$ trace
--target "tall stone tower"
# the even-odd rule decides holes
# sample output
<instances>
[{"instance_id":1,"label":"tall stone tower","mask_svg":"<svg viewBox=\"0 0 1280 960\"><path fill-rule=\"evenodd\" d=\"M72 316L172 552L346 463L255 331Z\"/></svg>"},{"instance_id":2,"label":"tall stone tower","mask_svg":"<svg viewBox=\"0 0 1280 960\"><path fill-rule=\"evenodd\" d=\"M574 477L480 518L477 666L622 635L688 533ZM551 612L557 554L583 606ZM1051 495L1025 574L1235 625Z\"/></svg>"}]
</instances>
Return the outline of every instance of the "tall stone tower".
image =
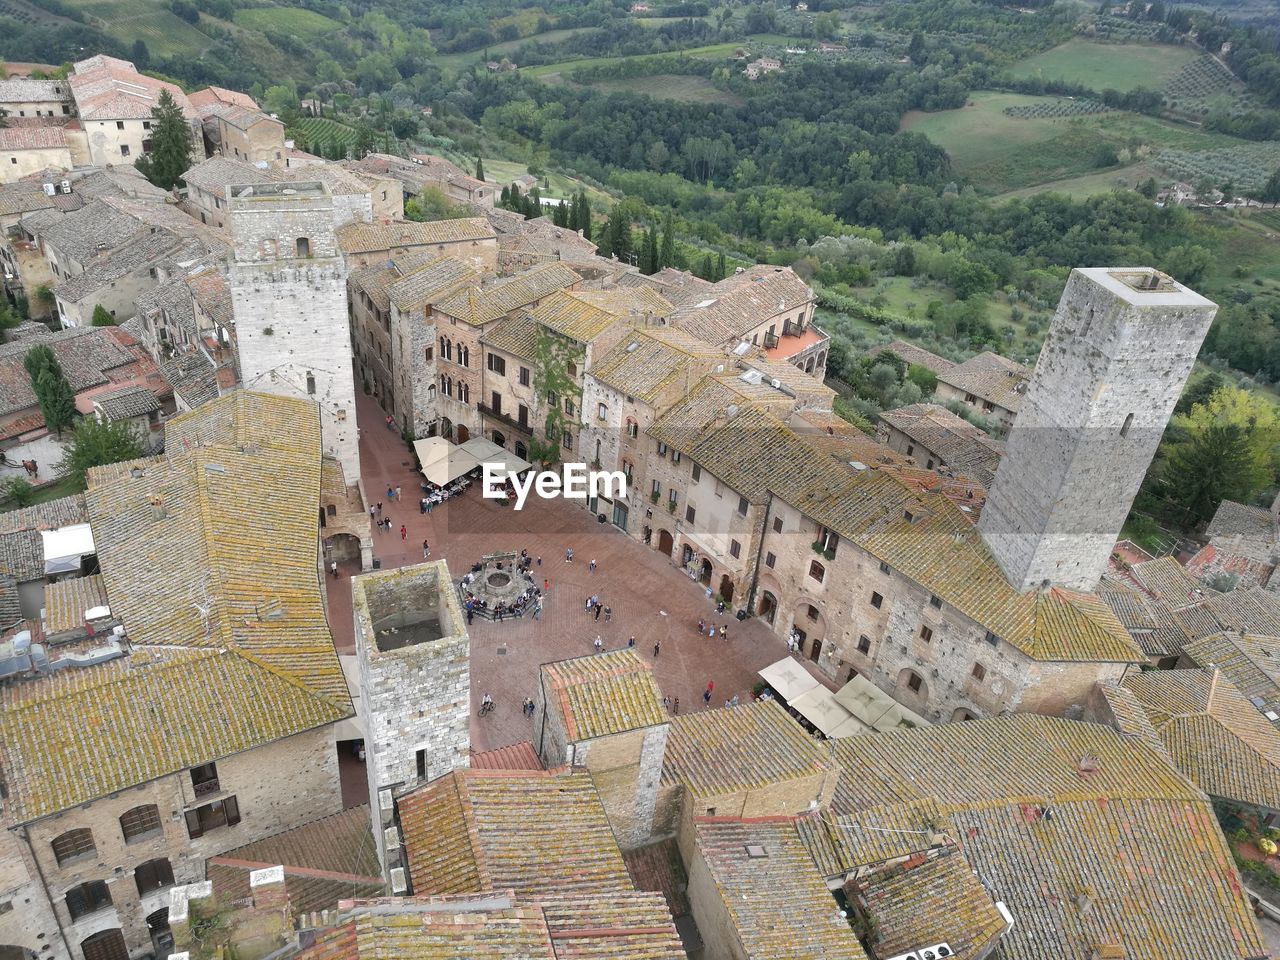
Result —
<instances>
[{"instance_id":1,"label":"tall stone tower","mask_svg":"<svg viewBox=\"0 0 1280 960\"><path fill-rule=\"evenodd\" d=\"M1049 331L978 525L980 532L1010 583L1021 591L1056 585L1085 591L1095 588L1217 309L1216 305L1161 273L1148 268L1091 268L1072 271Z\"/></svg>"},{"instance_id":2,"label":"tall stone tower","mask_svg":"<svg viewBox=\"0 0 1280 960\"><path fill-rule=\"evenodd\" d=\"M355 484L360 478L352 347L346 309L346 269L335 239L335 205L327 187L318 181L230 186L227 191L234 253L230 279L242 382L246 388L311 400L319 403L324 453L340 461L347 484Z\"/></svg>"}]
</instances>

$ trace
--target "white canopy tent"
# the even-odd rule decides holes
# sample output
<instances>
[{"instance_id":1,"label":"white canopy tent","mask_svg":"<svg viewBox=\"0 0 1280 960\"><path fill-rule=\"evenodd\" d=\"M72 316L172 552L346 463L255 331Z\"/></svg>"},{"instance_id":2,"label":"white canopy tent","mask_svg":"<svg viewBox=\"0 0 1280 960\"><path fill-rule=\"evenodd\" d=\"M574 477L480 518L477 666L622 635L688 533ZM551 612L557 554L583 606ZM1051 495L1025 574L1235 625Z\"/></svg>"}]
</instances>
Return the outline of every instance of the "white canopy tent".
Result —
<instances>
[{"instance_id":1,"label":"white canopy tent","mask_svg":"<svg viewBox=\"0 0 1280 960\"><path fill-rule=\"evenodd\" d=\"M817 686L794 699L789 700L789 705L804 717L826 736L834 736L835 732L853 718L851 714L835 700L835 695L823 686Z\"/></svg>"},{"instance_id":2,"label":"white canopy tent","mask_svg":"<svg viewBox=\"0 0 1280 960\"><path fill-rule=\"evenodd\" d=\"M787 657L759 670L758 674L777 695L794 706L795 699L820 685L796 659Z\"/></svg>"},{"instance_id":3,"label":"white canopy tent","mask_svg":"<svg viewBox=\"0 0 1280 960\"><path fill-rule=\"evenodd\" d=\"M530 462L521 458L483 437L473 438L458 446L441 437L430 437L414 441L414 447L422 467L422 472L429 482L437 486L443 486L488 463L501 466L506 472L519 473L532 467Z\"/></svg>"},{"instance_id":4,"label":"white canopy tent","mask_svg":"<svg viewBox=\"0 0 1280 960\"><path fill-rule=\"evenodd\" d=\"M856 676L843 686L833 697L855 718L865 726L880 732L898 729L927 726L928 721L901 705L888 694L863 676Z\"/></svg>"},{"instance_id":5,"label":"white canopy tent","mask_svg":"<svg viewBox=\"0 0 1280 960\"><path fill-rule=\"evenodd\" d=\"M96 550L90 523L82 523L51 530L41 531L43 546L45 574L53 574L80 571L83 556L95 554Z\"/></svg>"},{"instance_id":6,"label":"white canopy tent","mask_svg":"<svg viewBox=\"0 0 1280 960\"><path fill-rule=\"evenodd\" d=\"M469 440L458 448L475 457L480 464L487 463L498 465L502 465L505 470L511 473L519 473L529 468L533 465L528 461L515 455L488 439L481 437L477 437Z\"/></svg>"}]
</instances>

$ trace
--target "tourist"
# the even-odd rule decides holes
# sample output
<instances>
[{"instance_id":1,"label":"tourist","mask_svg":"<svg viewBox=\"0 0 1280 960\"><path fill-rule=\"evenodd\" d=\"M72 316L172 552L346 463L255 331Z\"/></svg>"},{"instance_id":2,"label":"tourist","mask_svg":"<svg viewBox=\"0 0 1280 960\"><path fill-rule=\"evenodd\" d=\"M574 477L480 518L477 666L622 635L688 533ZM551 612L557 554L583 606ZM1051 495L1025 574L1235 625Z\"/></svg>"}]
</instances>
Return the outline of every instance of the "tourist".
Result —
<instances>
[{"instance_id":1,"label":"tourist","mask_svg":"<svg viewBox=\"0 0 1280 960\"><path fill-rule=\"evenodd\" d=\"M594 619L598 622L601 614L602 608L599 604L595 604L594 608L595 614Z\"/></svg>"},{"instance_id":2,"label":"tourist","mask_svg":"<svg viewBox=\"0 0 1280 960\"><path fill-rule=\"evenodd\" d=\"M424 539L422 544L423 554L424 559L428 558L430 555L429 543L427 539Z\"/></svg>"},{"instance_id":3,"label":"tourist","mask_svg":"<svg viewBox=\"0 0 1280 960\"><path fill-rule=\"evenodd\" d=\"M660 641L655 641L654 646L654 651L653 655L656 660L659 657L660 651Z\"/></svg>"},{"instance_id":4,"label":"tourist","mask_svg":"<svg viewBox=\"0 0 1280 960\"><path fill-rule=\"evenodd\" d=\"M549 580L544 577L543 590L543 595L549 595Z\"/></svg>"},{"instance_id":5,"label":"tourist","mask_svg":"<svg viewBox=\"0 0 1280 960\"><path fill-rule=\"evenodd\" d=\"M383 511L383 503L378 501L377 505L377 512L380 517Z\"/></svg>"},{"instance_id":6,"label":"tourist","mask_svg":"<svg viewBox=\"0 0 1280 960\"><path fill-rule=\"evenodd\" d=\"M697 626L698 631L699 635L703 635L705 631L705 624L704 620L700 619Z\"/></svg>"},{"instance_id":7,"label":"tourist","mask_svg":"<svg viewBox=\"0 0 1280 960\"><path fill-rule=\"evenodd\" d=\"M728 641L728 624L726 623L721 626L721 635L723 640Z\"/></svg>"},{"instance_id":8,"label":"tourist","mask_svg":"<svg viewBox=\"0 0 1280 960\"><path fill-rule=\"evenodd\" d=\"M716 628L713 622L708 629L708 634L709 638L714 639L716 632Z\"/></svg>"},{"instance_id":9,"label":"tourist","mask_svg":"<svg viewBox=\"0 0 1280 960\"><path fill-rule=\"evenodd\" d=\"M375 521L375 509L376 509L374 505L370 505L369 509L369 513L371 522Z\"/></svg>"},{"instance_id":10,"label":"tourist","mask_svg":"<svg viewBox=\"0 0 1280 960\"><path fill-rule=\"evenodd\" d=\"M336 580L338 577L338 566L336 560L332 560L330 564L330 570L332 575Z\"/></svg>"},{"instance_id":11,"label":"tourist","mask_svg":"<svg viewBox=\"0 0 1280 960\"><path fill-rule=\"evenodd\" d=\"M384 420L386 427L389 431L394 432L394 421L392 416L388 414Z\"/></svg>"},{"instance_id":12,"label":"tourist","mask_svg":"<svg viewBox=\"0 0 1280 960\"><path fill-rule=\"evenodd\" d=\"M572 548L566 548L565 555L565 562L572 562L573 558L573 552Z\"/></svg>"},{"instance_id":13,"label":"tourist","mask_svg":"<svg viewBox=\"0 0 1280 960\"><path fill-rule=\"evenodd\" d=\"M628 641L627 648L635 648L636 640L634 636L630 636Z\"/></svg>"},{"instance_id":14,"label":"tourist","mask_svg":"<svg viewBox=\"0 0 1280 960\"><path fill-rule=\"evenodd\" d=\"M536 565L540 567L541 567L542 563L542 559L540 555L536 557Z\"/></svg>"},{"instance_id":15,"label":"tourist","mask_svg":"<svg viewBox=\"0 0 1280 960\"><path fill-rule=\"evenodd\" d=\"M706 687L706 691L709 695L713 691L714 687L714 683L713 680L709 680Z\"/></svg>"},{"instance_id":16,"label":"tourist","mask_svg":"<svg viewBox=\"0 0 1280 960\"><path fill-rule=\"evenodd\" d=\"M402 500L401 491L401 486L397 485L395 488L395 498L398 502Z\"/></svg>"},{"instance_id":17,"label":"tourist","mask_svg":"<svg viewBox=\"0 0 1280 960\"><path fill-rule=\"evenodd\" d=\"M679 709L679 698L674 698L672 705L672 715L678 715Z\"/></svg>"},{"instance_id":18,"label":"tourist","mask_svg":"<svg viewBox=\"0 0 1280 960\"><path fill-rule=\"evenodd\" d=\"M735 693L730 701L730 707L737 707L739 704L739 696Z\"/></svg>"},{"instance_id":19,"label":"tourist","mask_svg":"<svg viewBox=\"0 0 1280 960\"><path fill-rule=\"evenodd\" d=\"M599 606L600 602L598 596L593 594L590 599L592 606Z\"/></svg>"},{"instance_id":20,"label":"tourist","mask_svg":"<svg viewBox=\"0 0 1280 960\"><path fill-rule=\"evenodd\" d=\"M606 623L610 622L612 613L610 605L604 608L604 617Z\"/></svg>"},{"instance_id":21,"label":"tourist","mask_svg":"<svg viewBox=\"0 0 1280 960\"><path fill-rule=\"evenodd\" d=\"M585 601L584 608L587 612L590 612L592 605L592 599L589 595Z\"/></svg>"},{"instance_id":22,"label":"tourist","mask_svg":"<svg viewBox=\"0 0 1280 960\"><path fill-rule=\"evenodd\" d=\"M594 647L596 652L599 653L603 651L603 643L602 638L599 634L592 643Z\"/></svg>"},{"instance_id":23,"label":"tourist","mask_svg":"<svg viewBox=\"0 0 1280 960\"><path fill-rule=\"evenodd\" d=\"M598 564L594 558L589 561L589 572L594 573Z\"/></svg>"},{"instance_id":24,"label":"tourist","mask_svg":"<svg viewBox=\"0 0 1280 960\"><path fill-rule=\"evenodd\" d=\"M533 615L535 620L540 620L540 615L542 611L542 600L540 596L535 602L534 611Z\"/></svg>"},{"instance_id":25,"label":"tourist","mask_svg":"<svg viewBox=\"0 0 1280 960\"><path fill-rule=\"evenodd\" d=\"M388 502L394 500L395 491L393 487L389 485L386 492L386 498Z\"/></svg>"},{"instance_id":26,"label":"tourist","mask_svg":"<svg viewBox=\"0 0 1280 960\"><path fill-rule=\"evenodd\" d=\"M711 697L711 692L708 688L708 690L704 690L703 697L704 702L704 706L709 706L710 701Z\"/></svg>"},{"instance_id":27,"label":"tourist","mask_svg":"<svg viewBox=\"0 0 1280 960\"><path fill-rule=\"evenodd\" d=\"M420 501L420 515L425 515L428 511L429 503L427 498L423 497Z\"/></svg>"}]
</instances>

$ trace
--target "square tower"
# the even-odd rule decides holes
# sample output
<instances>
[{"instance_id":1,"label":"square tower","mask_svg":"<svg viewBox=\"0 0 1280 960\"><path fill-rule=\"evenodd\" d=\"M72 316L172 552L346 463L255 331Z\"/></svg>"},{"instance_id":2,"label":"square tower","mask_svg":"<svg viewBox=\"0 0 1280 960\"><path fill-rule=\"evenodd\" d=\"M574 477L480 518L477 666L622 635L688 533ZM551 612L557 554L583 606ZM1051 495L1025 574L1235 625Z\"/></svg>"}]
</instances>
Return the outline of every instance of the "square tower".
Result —
<instances>
[{"instance_id":1,"label":"square tower","mask_svg":"<svg viewBox=\"0 0 1280 960\"><path fill-rule=\"evenodd\" d=\"M335 239L335 205L327 187L319 181L228 186L227 191L234 257L229 276L243 386L249 389L312 400L320 406L323 452L341 462L346 484L353 485L360 479L352 347L346 309L346 269Z\"/></svg>"},{"instance_id":2,"label":"square tower","mask_svg":"<svg viewBox=\"0 0 1280 960\"><path fill-rule=\"evenodd\" d=\"M1096 586L1218 307L1162 273L1148 268L1092 268L1072 270L980 518L979 530L1010 583L1021 591L1053 585L1088 591Z\"/></svg>"}]
</instances>

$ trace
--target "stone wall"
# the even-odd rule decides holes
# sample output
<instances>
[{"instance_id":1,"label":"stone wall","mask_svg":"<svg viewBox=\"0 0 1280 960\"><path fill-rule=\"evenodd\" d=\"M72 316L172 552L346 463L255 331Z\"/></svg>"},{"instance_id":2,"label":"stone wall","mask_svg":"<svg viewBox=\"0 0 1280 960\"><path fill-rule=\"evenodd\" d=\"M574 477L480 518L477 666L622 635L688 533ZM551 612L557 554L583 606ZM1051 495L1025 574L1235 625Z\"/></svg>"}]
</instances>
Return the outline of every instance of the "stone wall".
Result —
<instances>
[{"instance_id":1,"label":"stone wall","mask_svg":"<svg viewBox=\"0 0 1280 960\"><path fill-rule=\"evenodd\" d=\"M70 960L69 950L63 939L54 911L39 877L35 862L26 843L16 831L0 830L0 911L0 944L16 946L29 950L42 960Z\"/></svg>"},{"instance_id":2,"label":"stone wall","mask_svg":"<svg viewBox=\"0 0 1280 960\"><path fill-rule=\"evenodd\" d=\"M570 752L573 764L587 769L599 794L619 846L624 850L641 846L653 840L658 791L669 724L661 724L573 744Z\"/></svg>"},{"instance_id":3,"label":"stone wall","mask_svg":"<svg viewBox=\"0 0 1280 960\"><path fill-rule=\"evenodd\" d=\"M1216 305L1153 271L1073 270L1059 304L978 526L1009 581L1020 590L1051 584L1092 591L1100 577L1216 311ZM1136 289L1128 279L1139 276L1155 278L1160 285L1153 291Z\"/></svg>"},{"instance_id":4,"label":"stone wall","mask_svg":"<svg viewBox=\"0 0 1280 960\"><path fill-rule=\"evenodd\" d=\"M151 940L146 917L168 904L168 887L140 895L134 875L137 866L162 857L168 860L178 885L202 879L206 858L342 810L342 802L332 725L326 726L216 761L220 791L196 798L188 770L181 771L32 824L29 828L30 844L47 884L48 894L71 943L71 956L80 957L79 942L100 930L120 928L132 952L151 951ZM195 840L188 835L183 812L232 796L236 798L242 822L211 830ZM90 880L106 881L113 905L73 921L64 903L68 890ZM53 853L51 842L65 831L85 827L93 831L96 853L59 866ZM146 804L159 807L161 832L125 841L118 818L128 810Z\"/></svg>"}]
</instances>

